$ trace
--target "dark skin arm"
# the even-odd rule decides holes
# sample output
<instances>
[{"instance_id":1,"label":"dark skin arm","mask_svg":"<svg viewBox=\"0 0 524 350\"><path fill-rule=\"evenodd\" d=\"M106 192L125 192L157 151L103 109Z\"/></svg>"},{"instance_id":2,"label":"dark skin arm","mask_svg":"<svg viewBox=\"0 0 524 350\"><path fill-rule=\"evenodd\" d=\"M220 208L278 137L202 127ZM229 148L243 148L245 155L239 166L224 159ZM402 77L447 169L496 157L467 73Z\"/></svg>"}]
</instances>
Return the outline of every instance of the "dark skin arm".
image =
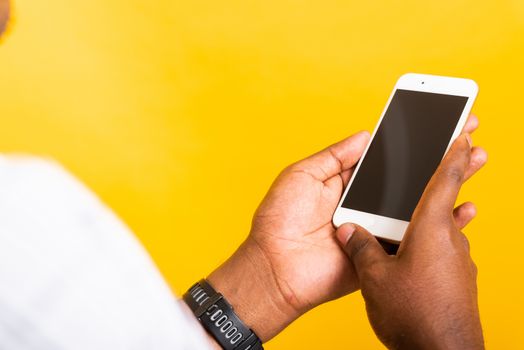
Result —
<instances>
[{"instance_id":1,"label":"dark skin arm","mask_svg":"<svg viewBox=\"0 0 524 350\"><path fill-rule=\"evenodd\" d=\"M339 246L331 220L339 200L369 139L369 134L362 132L348 138L286 168L277 178L255 214L250 235L234 254L208 277L212 285L228 299L241 319L257 333L264 342L275 336L294 320L315 306L355 291L359 288L359 280L353 265ZM484 165L487 157L483 149L476 147L471 150L470 161L466 170L465 178L470 177ZM475 211L471 203L455 208L452 215L463 227L474 217ZM478 127L477 117L471 116L463 130L470 133Z\"/></svg>"}]
</instances>

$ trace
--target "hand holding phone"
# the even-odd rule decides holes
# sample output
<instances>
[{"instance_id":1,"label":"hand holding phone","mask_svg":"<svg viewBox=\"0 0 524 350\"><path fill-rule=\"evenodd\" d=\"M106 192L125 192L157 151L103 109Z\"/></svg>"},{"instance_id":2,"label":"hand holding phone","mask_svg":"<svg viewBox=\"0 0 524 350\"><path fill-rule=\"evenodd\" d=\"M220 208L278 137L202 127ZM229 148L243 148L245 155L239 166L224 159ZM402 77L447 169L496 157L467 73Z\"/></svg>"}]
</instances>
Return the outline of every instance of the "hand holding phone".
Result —
<instances>
[{"instance_id":1,"label":"hand holding phone","mask_svg":"<svg viewBox=\"0 0 524 350\"><path fill-rule=\"evenodd\" d=\"M388 256L374 237L363 228L350 224L342 225L335 234L355 267L371 324L378 337L388 348L439 349L483 349L484 345L477 300L476 267L471 258L467 239L459 228L462 224L455 219L452 212L459 190L467 174L471 158L470 143L464 134L455 142L425 190L396 256Z\"/></svg>"},{"instance_id":2,"label":"hand holding phone","mask_svg":"<svg viewBox=\"0 0 524 350\"><path fill-rule=\"evenodd\" d=\"M415 208L426 185L452 142L461 133L478 92L478 87L473 80L416 74L406 74L399 79L369 144L357 166L353 176L334 214L333 221L337 227L346 222L356 223L372 231L379 237L395 242L401 241Z\"/></svg>"},{"instance_id":3,"label":"hand holding phone","mask_svg":"<svg viewBox=\"0 0 524 350\"><path fill-rule=\"evenodd\" d=\"M359 288L359 281L353 266L335 238L335 230L331 222L333 214L356 165L369 141L369 133L360 132L328 147L323 150L289 166L278 176L257 210L249 237L229 259L208 277L213 286L222 293L235 308L236 313L265 341L269 340L295 319L315 306L353 292ZM470 176L479 170L485 162L485 152L479 148L473 148L471 161L465 176ZM473 216L466 204L456 209L454 214L457 223L465 226ZM477 117L471 116L466 123L463 131L473 133L478 125Z\"/></svg>"}]
</instances>

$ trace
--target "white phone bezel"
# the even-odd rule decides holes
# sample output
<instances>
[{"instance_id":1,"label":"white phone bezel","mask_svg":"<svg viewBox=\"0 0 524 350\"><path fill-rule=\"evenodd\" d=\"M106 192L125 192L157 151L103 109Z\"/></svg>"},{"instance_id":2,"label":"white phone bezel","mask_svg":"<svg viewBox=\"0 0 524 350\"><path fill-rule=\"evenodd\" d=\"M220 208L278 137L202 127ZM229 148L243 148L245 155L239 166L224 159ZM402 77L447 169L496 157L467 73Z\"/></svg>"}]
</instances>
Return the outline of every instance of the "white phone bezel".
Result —
<instances>
[{"instance_id":1,"label":"white phone bezel","mask_svg":"<svg viewBox=\"0 0 524 350\"><path fill-rule=\"evenodd\" d=\"M437 76L431 75L409 73L400 77L395 86L391 94L371 137L370 141L356 167L352 177L341 198L333 217L333 222L336 227L348 222L355 223L365 228L375 235L384 239L395 242L400 242L410 222L355 210L342 207L344 199L355 178L371 144L394 95L397 89L461 96L469 97L467 103L454 131L446 149L447 152L452 143L460 134L472 109L473 104L478 93L478 86L473 80L467 79Z\"/></svg>"}]
</instances>

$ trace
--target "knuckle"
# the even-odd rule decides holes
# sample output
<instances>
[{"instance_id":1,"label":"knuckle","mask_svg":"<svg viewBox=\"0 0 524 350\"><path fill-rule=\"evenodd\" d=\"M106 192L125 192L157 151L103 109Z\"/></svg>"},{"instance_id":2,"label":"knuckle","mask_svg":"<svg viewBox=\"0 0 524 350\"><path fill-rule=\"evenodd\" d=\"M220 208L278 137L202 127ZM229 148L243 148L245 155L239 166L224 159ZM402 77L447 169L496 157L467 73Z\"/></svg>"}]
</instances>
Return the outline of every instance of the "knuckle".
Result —
<instances>
[{"instance_id":1,"label":"knuckle","mask_svg":"<svg viewBox=\"0 0 524 350\"><path fill-rule=\"evenodd\" d=\"M443 174L446 178L455 183L459 183L459 184L463 182L464 174L464 172L460 167L456 166L451 166L443 170Z\"/></svg>"},{"instance_id":2,"label":"knuckle","mask_svg":"<svg viewBox=\"0 0 524 350\"><path fill-rule=\"evenodd\" d=\"M283 175L296 171L297 167L297 162L290 164L285 167L281 172L280 174Z\"/></svg>"},{"instance_id":3,"label":"knuckle","mask_svg":"<svg viewBox=\"0 0 524 350\"><path fill-rule=\"evenodd\" d=\"M350 251L349 256L351 260L357 259L359 255L361 255L364 250L369 246L371 238L368 236L366 236L362 238L357 240L351 247Z\"/></svg>"},{"instance_id":4,"label":"knuckle","mask_svg":"<svg viewBox=\"0 0 524 350\"><path fill-rule=\"evenodd\" d=\"M364 262L364 264L358 264L361 266L360 273L365 276L365 280L371 280L375 281L380 280L383 275L384 268L382 259L371 251L370 250L373 243L374 237L360 233L355 234L359 236L358 238L349 251L350 260L355 263Z\"/></svg>"},{"instance_id":5,"label":"knuckle","mask_svg":"<svg viewBox=\"0 0 524 350\"><path fill-rule=\"evenodd\" d=\"M298 174L307 173L303 164L301 161L300 161L288 165L281 171L277 178L281 179L290 177Z\"/></svg>"}]
</instances>

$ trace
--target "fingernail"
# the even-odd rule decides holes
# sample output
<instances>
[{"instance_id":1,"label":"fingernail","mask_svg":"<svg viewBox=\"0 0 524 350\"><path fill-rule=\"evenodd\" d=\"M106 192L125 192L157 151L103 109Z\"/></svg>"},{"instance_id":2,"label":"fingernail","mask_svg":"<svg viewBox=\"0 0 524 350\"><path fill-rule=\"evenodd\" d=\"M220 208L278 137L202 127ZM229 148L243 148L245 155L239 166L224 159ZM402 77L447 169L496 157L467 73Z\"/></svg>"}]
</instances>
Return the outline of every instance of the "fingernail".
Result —
<instances>
[{"instance_id":1,"label":"fingernail","mask_svg":"<svg viewBox=\"0 0 524 350\"><path fill-rule=\"evenodd\" d=\"M472 140L470 134L466 133L465 136L468 143L471 148L472 146Z\"/></svg>"},{"instance_id":2,"label":"fingernail","mask_svg":"<svg viewBox=\"0 0 524 350\"><path fill-rule=\"evenodd\" d=\"M349 240L352 236L356 229L356 226L353 224L343 224L336 232L336 236L339 241L342 245L346 245Z\"/></svg>"}]
</instances>

